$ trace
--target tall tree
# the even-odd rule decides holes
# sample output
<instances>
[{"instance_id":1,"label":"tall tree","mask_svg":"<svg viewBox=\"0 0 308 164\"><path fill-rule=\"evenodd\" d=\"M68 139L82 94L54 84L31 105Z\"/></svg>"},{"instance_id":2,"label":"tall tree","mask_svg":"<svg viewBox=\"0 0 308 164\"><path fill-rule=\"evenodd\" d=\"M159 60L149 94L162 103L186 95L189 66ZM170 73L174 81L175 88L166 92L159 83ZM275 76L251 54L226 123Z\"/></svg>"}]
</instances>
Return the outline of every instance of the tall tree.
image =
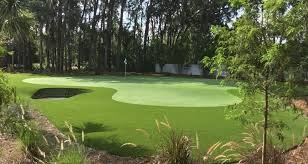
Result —
<instances>
[{"instance_id":1,"label":"tall tree","mask_svg":"<svg viewBox=\"0 0 308 164\"><path fill-rule=\"evenodd\" d=\"M147 4L146 11L146 15L145 30L144 34L143 49L142 63L145 64L144 61L145 63L145 57L147 57L147 51L149 36L149 31L150 21L152 13L151 14L152 10L152 1L150 0L149 1ZM143 68L145 68L144 66Z\"/></svg>"},{"instance_id":2,"label":"tall tree","mask_svg":"<svg viewBox=\"0 0 308 164\"><path fill-rule=\"evenodd\" d=\"M212 32L218 40L218 47L216 50L216 55L211 59L207 57L204 59L204 63L212 67L211 71L220 73L227 71L227 78L237 82L243 90L245 94L243 103L247 104L254 104L254 106L250 105L244 107L247 109L242 109L240 105L235 107L239 110L244 110L244 112L237 111L237 117L241 113L248 114L246 113L263 112L263 133L262 156L262 163L268 163L267 152L267 143L268 128L274 128L269 125L274 122L270 118L269 111L280 109L278 105L272 100L290 96L288 91L293 88L288 88L290 83L293 83L294 67L298 67L299 63L295 64L291 64L294 56L286 51L292 43L286 38L286 34L285 21L288 15L294 6L286 1L275 0L271 1L254 1L256 2L234 0L232 5L242 10L241 14L235 21L230 29L226 27L218 27L212 28ZM261 93L263 96L262 104L258 103L259 100L250 98L252 96L258 95ZM248 110L253 110L260 109L252 112L245 112ZM287 82L281 84L281 79ZM290 76L281 78L285 74ZM262 106L256 106L257 103ZM289 90L285 90L287 87ZM249 101L248 103L244 102Z\"/></svg>"},{"instance_id":3,"label":"tall tree","mask_svg":"<svg viewBox=\"0 0 308 164\"><path fill-rule=\"evenodd\" d=\"M106 47L105 52L106 50L105 57L105 69L111 70L112 64L112 58L111 60L112 54L112 45L113 27L113 19L114 13L115 1L113 0L108 0L107 7L108 5L107 20L106 39Z\"/></svg>"},{"instance_id":4,"label":"tall tree","mask_svg":"<svg viewBox=\"0 0 308 164\"><path fill-rule=\"evenodd\" d=\"M23 38L28 38L30 31L29 32L30 22L32 18L32 17L31 13L27 11L23 5L17 0L5 0L0 2L0 32L4 32L3 33L8 35L10 39L16 40L14 41L25 39ZM12 60L12 69L14 69L14 52L10 53Z\"/></svg>"},{"instance_id":5,"label":"tall tree","mask_svg":"<svg viewBox=\"0 0 308 164\"><path fill-rule=\"evenodd\" d=\"M118 51L116 55L117 55L116 58L116 66L118 72L120 69L120 60L122 53L122 46L123 30L123 25L124 13L126 6L126 0L122 0L119 2L121 2L120 19L119 23L118 40Z\"/></svg>"}]
</instances>

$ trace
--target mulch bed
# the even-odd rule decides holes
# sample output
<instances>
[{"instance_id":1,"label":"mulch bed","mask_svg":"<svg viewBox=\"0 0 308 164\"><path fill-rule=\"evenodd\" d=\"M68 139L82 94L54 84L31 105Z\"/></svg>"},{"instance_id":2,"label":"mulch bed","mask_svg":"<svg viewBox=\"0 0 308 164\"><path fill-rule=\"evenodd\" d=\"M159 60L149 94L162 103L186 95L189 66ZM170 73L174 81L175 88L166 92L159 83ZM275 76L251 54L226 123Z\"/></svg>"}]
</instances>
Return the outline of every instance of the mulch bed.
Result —
<instances>
[{"instance_id":1,"label":"mulch bed","mask_svg":"<svg viewBox=\"0 0 308 164\"><path fill-rule=\"evenodd\" d=\"M293 99L292 101L293 105L297 108L303 111L304 115L308 117L308 97L299 97L301 98Z\"/></svg>"},{"instance_id":2,"label":"mulch bed","mask_svg":"<svg viewBox=\"0 0 308 164\"><path fill-rule=\"evenodd\" d=\"M3 164L30 164L31 162L31 160L27 158L27 156L22 149L21 144L11 136L6 134L1 134L0 132L0 163Z\"/></svg>"},{"instance_id":3,"label":"mulch bed","mask_svg":"<svg viewBox=\"0 0 308 164\"><path fill-rule=\"evenodd\" d=\"M301 144L296 146L288 151L287 150L286 157L286 164L308 164L308 136Z\"/></svg>"}]
</instances>

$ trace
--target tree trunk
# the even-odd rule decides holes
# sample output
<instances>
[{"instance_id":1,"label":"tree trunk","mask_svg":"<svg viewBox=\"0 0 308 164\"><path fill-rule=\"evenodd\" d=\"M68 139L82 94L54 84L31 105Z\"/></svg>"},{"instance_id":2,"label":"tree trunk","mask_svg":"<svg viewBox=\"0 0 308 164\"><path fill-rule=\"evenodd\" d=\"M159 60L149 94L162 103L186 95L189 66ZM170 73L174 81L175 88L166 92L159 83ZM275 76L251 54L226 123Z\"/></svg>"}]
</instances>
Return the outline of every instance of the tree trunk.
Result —
<instances>
[{"instance_id":1,"label":"tree trunk","mask_svg":"<svg viewBox=\"0 0 308 164\"><path fill-rule=\"evenodd\" d=\"M114 8L113 10L114 6L114 0L109 0L108 7L107 25L106 44L106 52L105 59L108 64L107 64L110 71L112 64L112 58L111 60L112 54L112 28L113 18ZM109 59L109 62L106 60ZM106 58L106 56L107 56L109 57Z\"/></svg>"},{"instance_id":2,"label":"tree trunk","mask_svg":"<svg viewBox=\"0 0 308 164\"><path fill-rule=\"evenodd\" d=\"M78 70L82 69L81 68L81 64L82 62L81 59L82 61L81 52L81 46L82 32L81 25L84 19L84 17L87 5L87 0L84 0L82 13L79 24L80 32L79 30L78 45Z\"/></svg>"},{"instance_id":3,"label":"tree trunk","mask_svg":"<svg viewBox=\"0 0 308 164\"><path fill-rule=\"evenodd\" d=\"M72 59L73 61L72 56L72 48L70 43L68 46L68 55L67 53L68 57L68 64L67 68L68 66L68 71L71 72L72 70Z\"/></svg>"},{"instance_id":4,"label":"tree trunk","mask_svg":"<svg viewBox=\"0 0 308 164\"><path fill-rule=\"evenodd\" d=\"M89 58L89 64L90 64L89 68L92 70L94 70L96 68L95 63L96 65L95 59L96 61L97 42L97 35L96 26L98 19L97 19L98 17L97 12L98 6L98 2L100 1L96 0L95 0L93 8L93 16L91 24L91 50Z\"/></svg>"},{"instance_id":5,"label":"tree trunk","mask_svg":"<svg viewBox=\"0 0 308 164\"><path fill-rule=\"evenodd\" d=\"M24 42L23 46L24 50L23 52L24 52L22 56L22 58L23 62L22 60L23 66L23 71L25 71L26 63L26 59L27 49L27 45L26 47L27 43L27 39L25 39Z\"/></svg>"},{"instance_id":6,"label":"tree trunk","mask_svg":"<svg viewBox=\"0 0 308 164\"><path fill-rule=\"evenodd\" d=\"M105 22L106 14L107 2L105 1L106 2L102 2L101 7L101 12L100 10L101 15L100 28L101 34L98 41L99 46L98 49L100 50L99 53L97 61L97 68L96 73L98 74L102 73L105 66L104 65L105 50L105 46L104 43L106 38L105 33Z\"/></svg>"},{"instance_id":7,"label":"tree trunk","mask_svg":"<svg viewBox=\"0 0 308 164\"><path fill-rule=\"evenodd\" d=\"M43 71L43 25L41 24L39 28L40 28L40 71Z\"/></svg>"},{"instance_id":8,"label":"tree trunk","mask_svg":"<svg viewBox=\"0 0 308 164\"><path fill-rule=\"evenodd\" d=\"M47 62L47 68L48 72L50 69L50 52L49 48L51 48L46 46L46 50Z\"/></svg>"},{"instance_id":9,"label":"tree trunk","mask_svg":"<svg viewBox=\"0 0 308 164\"><path fill-rule=\"evenodd\" d=\"M116 58L116 67L117 71L120 71L120 60L122 52L122 43L123 23L123 19L124 11L126 7L126 0L122 0L121 3L120 19L119 25L118 40L118 51L116 55L117 55Z\"/></svg>"},{"instance_id":10,"label":"tree trunk","mask_svg":"<svg viewBox=\"0 0 308 164\"><path fill-rule=\"evenodd\" d=\"M14 53L10 56L12 56L12 67L11 68L13 72L14 70Z\"/></svg>"},{"instance_id":11,"label":"tree trunk","mask_svg":"<svg viewBox=\"0 0 308 164\"><path fill-rule=\"evenodd\" d=\"M81 66L81 37L82 35L80 30L79 34L78 43L78 69L80 72Z\"/></svg>"},{"instance_id":12,"label":"tree trunk","mask_svg":"<svg viewBox=\"0 0 308 164\"><path fill-rule=\"evenodd\" d=\"M46 49L45 50L46 55L47 65L46 67L49 72L50 70L50 52L51 46L50 48L50 43L49 41L51 36L50 36L49 21L47 21L46 26L46 31L47 35L45 36L47 36L45 40Z\"/></svg>"},{"instance_id":13,"label":"tree trunk","mask_svg":"<svg viewBox=\"0 0 308 164\"><path fill-rule=\"evenodd\" d=\"M64 71L67 72L68 70L67 65L68 67L68 61L67 63L68 55L68 49L67 45L65 46L64 47L64 57L63 58L64 64L63 68L64 66Z\"/></svg>"},{"instance_id":14,"label":"tree trunk","mask_svg":"<svg viewBox=\"0 0 308 164\"><path fill-rule=\"evenodd\" d=\"M56 56L57 56L56 52L56 48L54 46L52 49L52 71L55 72L57 71L56 68L57 70L56 65Z\"/></svg>"},{"instance_id":15,"label":"tree trunk","mask_svg":"<svg viewBox=\"0 0 308 164\"><path fill-rule=\"evenodd\" d=\"M28 47L27 45L28 49L27 47L28 51L28 61L27 63L28 67L27 65L28 70L32 71L32 63L33 65L32 60L31 46L31 42L29 38L28 43Z\"/></svg>"},{"instance_id":16,"label":"tree trunk","mask_svg":"<svg viewBox=\"0 0 308 164\"><path fill-rule=\"evenodd\" d=\"M62 48L63 50L62 46L63 48L62 41L62 11L63 1L59 1L58 12L58 18L57 27L58 25L57 30L58 28L57 33L57 64L56 62L57 68L57 72L61 72L62 74L63 70L63 53Z\"/></svg>"},{"instance_id":17,"label":"tree trunk","mask_svg":"<svg viewBox=\"0 0 308 164\"><path fill-rule=\"evenodd\" d=\"M149 5L147 6L146 13L146 18L145 31L144 35L143 50L142 61L143 65L145 65L145 58L147 55L147 45L148 41L149 27L150 22L151 14L152 7L151 0L149 0ZM144 68L144 66L142 67Z\"/></svg>"},{"instance_id":18,"label":"tree trunk","mask_svg":"<svg viewBox=\"0 0 308 164\"><path fill-rule=\"evenodd\" d=\"M267 137L268 121L269 104L269 95L268 91L269 89L268 84L266 84L265 89L264 97L265 101L264 112L264 117L263 134L263 140L262 157L262 164L266 164L267 162Z\"/></svg>"},{"instance_id":19,"label":"tree trunk","mask_svg":"<svg viewBox=\"0 0 308 164\"><path fill-rule=\"evenodd\" d=\"M19 60L17 62L18 66L17 64L17 69L20 70L20 65L21 65L20 61L22 53L23 48L22 47L22 42L21 40L18 44L18 56L17 60Z\"/></svg>"}]
</instances>

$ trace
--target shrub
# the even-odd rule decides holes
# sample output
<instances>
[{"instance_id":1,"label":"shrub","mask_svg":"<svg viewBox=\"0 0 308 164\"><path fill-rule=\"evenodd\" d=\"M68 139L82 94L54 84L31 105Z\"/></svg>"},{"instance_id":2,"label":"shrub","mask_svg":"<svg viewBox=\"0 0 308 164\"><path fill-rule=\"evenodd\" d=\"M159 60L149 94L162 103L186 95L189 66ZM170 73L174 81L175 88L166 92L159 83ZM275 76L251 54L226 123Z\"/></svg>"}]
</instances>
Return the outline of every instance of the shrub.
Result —
<instances>
[{"instance_id":1,"label":"shrub","mask_svg":"<svg viewBox=\"0 0 308 164\"><path fill-rule=\"evenodd\" d=\"M2 106L2 107L0 111L0 132L10 134L15 137L21 142L23 150L24 150L26 154L27 154L32 158L45 160L46 156L46 155L49 151L48 143L43 139L43 136L34 123L30 121L29 117L28 112L29 111L28 106L24 106L20 104L16 103L5 106Z\"/></svg>"},{"instance_id":2,"label":"shrub","mask_svg":"<svg viewBox=\"0 0 308 164\"><path fill-rule=\"evenodd\" d=\"M0 106L8 104L13 101L15 97L14 98L14 93L15 93L13 88L9 86L7 77L4 74L0 69Z\"/></svg>"},{"instance_id":3,"label":"shrub","mask_svg":"<svg viewBox=\"0 0 308 164\"><path fill-rule=\"evenodd\" d=\"M194 146L192 144L192 140L188 137L184 135L173 130L166 116L164 116L164 120L160 121L156 119L155 122L157 130L157 132L161 138L161 144L157 146L159 151L158 154L157 159L156 159L158 163L173 164L190 164L193 162L192 151ZM144 129L136 129L136 131L142 133L145 137L149 139L153 139L148 132ZM133 143L126 143L121 146L121 147L128 146L132 146L136 147L137 145Z\"/></svg>"},{"instance_id":4,"label":"shrub","mask_svg":"<svg viewBox=\"0 0 308 164\"><path fill-rule=\"evenodd\" d=\"M188 164L192 163L192 143L190 139L186 136L185 136L181 133L176 133L175 131L171 131L169 135L166 137L165 138L163 143L161 146L161 150L160 157L163 162L170 164Z\"/></svg>"},{"instance_id":5,"label":"shrub","mask_svg":"<svg viewBox=\"0 0 308 164\"><path fill-rule=\"evenodd\" d=\"M3 105L0 109L0 132L7 133L9 133L13 135L18 135L26 128L28 128L26 118L28 117L24 107L22 106L24 105L16 104L12 104L8 105Z\"/></svg>"}]
</instances>

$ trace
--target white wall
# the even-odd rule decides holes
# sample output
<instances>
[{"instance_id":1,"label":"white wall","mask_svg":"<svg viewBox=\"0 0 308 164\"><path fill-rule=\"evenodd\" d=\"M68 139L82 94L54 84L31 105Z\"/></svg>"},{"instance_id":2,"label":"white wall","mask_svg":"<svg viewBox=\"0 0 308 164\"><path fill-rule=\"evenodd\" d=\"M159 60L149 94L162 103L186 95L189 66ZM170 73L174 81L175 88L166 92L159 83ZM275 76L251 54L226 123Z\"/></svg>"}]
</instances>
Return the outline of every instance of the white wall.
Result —
<instances>
[{"instance_id":1,"label":"white wall","mask_svg":"<svg viewBox=\"0 0 308 164\"><path fill-rule=\"evenodd\" d=\"M185 66L178 64L163 64L161 68L159 64L156 64L155 67L155 72L158 73L167 73L176 74L193 75L203 75L203 70L201 65L197 64L193 64Z\"/></svg>"}]
</instances>

